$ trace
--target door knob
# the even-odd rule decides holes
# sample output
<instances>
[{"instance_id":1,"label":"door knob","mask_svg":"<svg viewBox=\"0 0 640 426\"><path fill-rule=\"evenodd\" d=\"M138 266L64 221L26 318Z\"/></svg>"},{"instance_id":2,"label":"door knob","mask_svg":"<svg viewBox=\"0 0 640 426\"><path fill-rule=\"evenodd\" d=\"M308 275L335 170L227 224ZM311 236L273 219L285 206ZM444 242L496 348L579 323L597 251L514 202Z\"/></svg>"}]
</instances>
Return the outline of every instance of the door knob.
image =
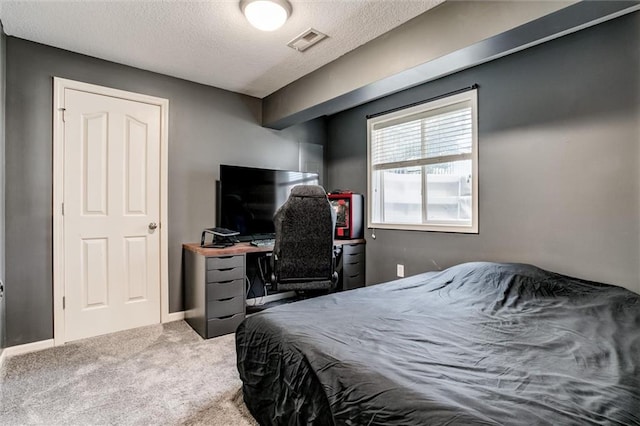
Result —
<instances>
[{"instance_id":1,"label":"door knob","mask_svg":"<svg viewBox=\"0 0 640 426\"><path fill-rule=\"evenodd\" d=\"M148 226L149 229L153 231L154 230L159 226L154 222L151 222Z\"/></svg>"}]
</instances>

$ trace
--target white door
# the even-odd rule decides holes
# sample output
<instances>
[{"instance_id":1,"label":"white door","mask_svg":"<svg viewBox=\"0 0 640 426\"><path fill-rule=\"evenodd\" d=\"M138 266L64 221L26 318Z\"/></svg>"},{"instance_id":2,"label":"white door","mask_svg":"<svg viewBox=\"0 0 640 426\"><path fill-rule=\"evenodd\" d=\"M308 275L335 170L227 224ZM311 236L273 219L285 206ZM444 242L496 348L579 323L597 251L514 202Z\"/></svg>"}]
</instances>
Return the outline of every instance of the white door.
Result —
<instances>
[{"instance_id":1,"label":"white door","mask_svg":"<svg viewBox=\"0 0 640 426\"><path fill-rule=\"evenodd\" d=\"M160 233L156 226L160 218L160 154L161 106L64 88L64 203L63 207L64 249L65 342L160 322Z\"/></svg>"}]
</instances>

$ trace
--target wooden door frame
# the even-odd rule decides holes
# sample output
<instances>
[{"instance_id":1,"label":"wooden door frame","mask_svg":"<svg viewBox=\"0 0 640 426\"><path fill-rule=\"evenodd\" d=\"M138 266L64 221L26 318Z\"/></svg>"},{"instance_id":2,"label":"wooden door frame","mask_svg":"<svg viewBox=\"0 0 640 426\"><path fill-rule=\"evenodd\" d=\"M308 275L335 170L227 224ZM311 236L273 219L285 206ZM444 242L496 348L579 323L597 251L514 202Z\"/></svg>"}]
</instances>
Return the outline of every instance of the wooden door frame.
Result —
<instances>
[{"instance_id":1,"label":"wooden door frame","mask_svg":"<svg viewBox=\"0 0 640 426\"><path fill-rule=\"evenodd\" d=\"M63 119L64 107L64 89L71 89L138 102L159 106L161 111L160 136L160 232L160 317L161 323L181 319L182 312L174 314L169 314L168 253L167 207L168 183L168 113L169 103L168 99L161 98L55 77L53 81L54 90L53 97L53 297L54 329L54 346L65 344L65 320L63 302L65 287L64 254L64 224L62 210L62 205L64 198L64 125Z\"/></svg>"}]
</instances>

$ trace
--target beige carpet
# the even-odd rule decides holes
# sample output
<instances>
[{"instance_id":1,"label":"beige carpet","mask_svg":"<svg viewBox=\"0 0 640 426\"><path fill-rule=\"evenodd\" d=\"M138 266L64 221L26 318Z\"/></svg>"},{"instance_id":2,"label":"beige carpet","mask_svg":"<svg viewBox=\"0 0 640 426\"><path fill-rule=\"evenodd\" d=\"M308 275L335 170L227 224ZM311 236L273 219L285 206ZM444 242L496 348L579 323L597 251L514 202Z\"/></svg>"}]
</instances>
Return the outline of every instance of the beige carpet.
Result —
<instances>
[{"instance_id":1,"label":"beige carpet","mask_svg":"<svg viewBox=\"0 0 640 426\"><path fill-rule=\"evenodd\" d=\"M236 364L234 334L204 341L183 320L162 325L146 327L80 341L38 352L12 357L6 360L0 374L0 425L58 424L94 425L257 425L243 404Z\"/></svg>"}]
</instances>

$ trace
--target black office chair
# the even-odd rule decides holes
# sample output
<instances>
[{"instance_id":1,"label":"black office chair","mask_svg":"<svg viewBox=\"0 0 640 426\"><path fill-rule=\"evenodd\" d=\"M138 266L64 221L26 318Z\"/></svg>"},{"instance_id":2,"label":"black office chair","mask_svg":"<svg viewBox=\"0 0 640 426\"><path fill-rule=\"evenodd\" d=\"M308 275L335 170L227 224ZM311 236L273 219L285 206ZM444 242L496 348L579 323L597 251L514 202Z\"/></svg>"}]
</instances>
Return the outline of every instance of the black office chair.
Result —
<instances>
[{"instance_id":1,"label":"black office chair","mask_svg":"<svg viewBox=\"0 0 640 426\"><path fill-rule=\"evenodd\" d=\"M298 185L293 188L288 199L274 215L275 241L272 259L272 268L271 285L274 290L283 291L295 290L300 293L313 290L324 290L328 292L335 288L338 278L335 268L334 242L335 214L322 187L317 185Z\"/></svg>"}]
</instances>

